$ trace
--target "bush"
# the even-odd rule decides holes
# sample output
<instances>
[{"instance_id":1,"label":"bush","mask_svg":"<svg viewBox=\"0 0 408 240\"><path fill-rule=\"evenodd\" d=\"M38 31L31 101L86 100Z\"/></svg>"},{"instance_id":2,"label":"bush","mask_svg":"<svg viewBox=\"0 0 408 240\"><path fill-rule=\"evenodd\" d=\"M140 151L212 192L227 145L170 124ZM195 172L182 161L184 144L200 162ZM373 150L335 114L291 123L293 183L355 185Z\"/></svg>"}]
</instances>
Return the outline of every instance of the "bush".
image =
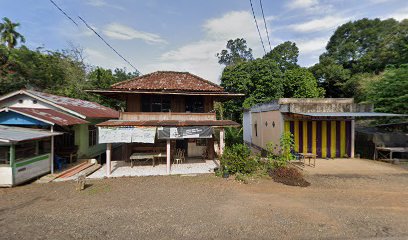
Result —
<instances>
[{"instance_id":1,"label":"bush","mask_svg":"<svg viewBox=\"0 0 408 240\"><path fill-rule=\"evenodd\" d=\"M223 156L222 154L220 161L221 167L225 172L225 170L232 174L238 173L247 174L251 173L256 170L258 166L258 162L255 157L250 155L250 149L246 145L242 144L236 144L230 147L226 147Z\"/></svg>"}]
</instances>

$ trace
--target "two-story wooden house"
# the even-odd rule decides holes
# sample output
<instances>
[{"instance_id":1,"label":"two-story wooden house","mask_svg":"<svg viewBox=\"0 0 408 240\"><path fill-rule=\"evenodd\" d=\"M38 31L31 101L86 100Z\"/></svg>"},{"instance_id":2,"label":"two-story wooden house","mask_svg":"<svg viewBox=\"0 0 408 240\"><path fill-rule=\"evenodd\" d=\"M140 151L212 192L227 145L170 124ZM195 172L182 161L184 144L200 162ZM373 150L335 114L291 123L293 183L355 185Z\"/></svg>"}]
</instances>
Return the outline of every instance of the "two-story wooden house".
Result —
<instances>
[{"instance_id":1,"label":"two-story wooden house","mask_svg":"<svg viewBox=\"0 0 408 240\"><path fill-rule=\"evenodd\" d=\"M122 100L126 102L126 112L121 112L119 120L111 120L99 124L99 139L101 143L107 143L108 147L107 156L107 176L111 172L110 167L111 151L109 150L112 143L123 143L121 160L127 160L134 154L152 151L159 152L165 152L167 167L167 173L170 173L171 162L175 152L179 149L184 151L186 157L204 157L210 159L214 159L214 138L218 138L219 153L222 154L224 146L224 126L238 126L238 123L228 120L217 120L213 102L226 100L243 95L225 92L222 87L212 82L187 72L158 71L112 85L110 89L104 90L89 90L92 92L113 98Z\"/></svg>"}]
</instances>

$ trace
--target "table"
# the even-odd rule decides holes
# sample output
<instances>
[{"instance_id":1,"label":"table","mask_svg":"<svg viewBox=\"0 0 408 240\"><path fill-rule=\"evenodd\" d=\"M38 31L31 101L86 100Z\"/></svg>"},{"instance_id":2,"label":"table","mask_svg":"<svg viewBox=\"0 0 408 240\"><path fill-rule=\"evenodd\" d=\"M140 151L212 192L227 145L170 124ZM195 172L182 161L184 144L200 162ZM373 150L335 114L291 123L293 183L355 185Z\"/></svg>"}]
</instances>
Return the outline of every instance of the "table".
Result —
<instances>
[{"instance_id":1,"label":"table","mask_svg":"<svg viewBox=\"0 0 408 240\"><path fill-rule=\"evenodd\" d=\"M309 162L309 166L311 166L315 167L315 164L317 155L312 153L299 153L300 157L304 160L306 159L304 158L308 158ZM315 160L313 161L313 165L311 165L311 159ZM304 163L305 165L305 161L303 161Z\"/></svg>"},{"instance_id":2,"label":"table","mask_svg":"<svg viewBox=\"0 0 408 240\"><path fill-rule=\"evenodd\" d=\"M152 159L153 165L154 168L155 166L155 158L164 157L168 156L165 154L167 153L134 153L130 156L131 166L133 169L133 161L136 160L148 159Z\"/></svg>"},{"instance_id":3,"label":"table","mask_svg":"<svg viewBox=\"0 0 408 240\"><path fill-rule=\"evenodd\" d=\"M394 161L393 157L393 153L395 152L399 152L403 153L404 152L408 152L408 147L376 147L375 150L374 156L374 160L380 159L381 160L388 160L386 159L381 159L380 156L383 157L387 157L386 154L381 154L381 152L388 152L389 161Z\"/></svg>"}]
</instances>

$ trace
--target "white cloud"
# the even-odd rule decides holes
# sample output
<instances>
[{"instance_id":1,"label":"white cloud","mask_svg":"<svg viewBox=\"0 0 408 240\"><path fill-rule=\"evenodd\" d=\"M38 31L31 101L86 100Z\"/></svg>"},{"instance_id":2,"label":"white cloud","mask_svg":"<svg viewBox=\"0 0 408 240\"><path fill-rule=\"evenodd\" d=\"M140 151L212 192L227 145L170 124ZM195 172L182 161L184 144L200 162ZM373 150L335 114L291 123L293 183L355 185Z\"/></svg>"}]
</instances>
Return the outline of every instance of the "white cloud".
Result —
<instances>
[{"instance_id":1,"label":"white cloud","mask_svg":"<svg viewBox=\"0 0 408 240\"><path fill-rule=\"evenodd\" d=\"M316 32L329 30L335 28L349 20L348 18L340 16L325 16L327 17L320 18L297 24L293 24L289 26L291 29L297 32L303 32L301 33L312 32Z\"/></svg>"},{"instance_id":2,"label":"white cloud","mask_svg":"<svg viewBox=\"0 0 408 240\"><path fill-rule=\"evenodd\" d=\"M112 53L110 52L105 53L104 51L100 51L92 48L84 48L85 61L89 63L92 63L93 66L99 66L105 68L112 68L113 66L118 67L127 67L129 66L117 57L116 56L112 56ZM108 51L110 50L105 50Z\"/></svg>"},{"instance_id":3,"label":"white cloud","mask_svg":"<svg viewBox=\"0 0 408 240\"><path fill-rule=\"evenodd\" d=\"M307 55L313 53L319 52L323 52L327 43L329 39L329 37L316 37L318 38L314 38L303 40L297 40L296 43L299 49L300 53L300 55Z\"/></svg>"},{"instance_id":4,"label":"white cloud","mask_svg":"<svg viewBox=\"0 0 408 240\"><path fill-rule=\"evenodd\" d=\"M108 25L103 29L103 33L107 36L113 39L122 40L129 40L140 39L144 41L149 44L165 44L168 42L159 36L159 35L152 33L140 31L137 30L128 26L116 23L112 23Z\"/></svg>"},{"instance_id":5,"label":"white cloud","mask_svg":"<svg viewBox=\"0 0 408 240\"><path fill-rule=\"evenodd\" d=\"M116 4L110 4L108 3L104 0L86 0L86 4L96 7L108 7L115 8L120 10L124 10L124 8L120 6L119 6Z\"/></svg>"},{"instance_id":6,"label":"white cloud","mask_svg":"<svg viewBox=\"0 0 408 240\"><path fill-rule=\"evenodd\" d=\"M408 8L403 8L399 10L398 10L395 12L385 17L388 18L393 18L399 21L400 21L404 19L408 19Z\"/></svg>"},{"instance_id":7,"label":"white cloud","mask_svg":"<svg viewBox=\"0 0 408 240\"><path fill-rule=\"evenodd\" d=\"M247 11L233 11L227 13L220 17L207 20L202 26L205 35L202 40L190 43L173 50L168 51L162 54L157 63L151 65L146 68L149 70L166 69L184 71L188 71L197 74L215 82L218 82L223 66L219 65L216 53L225 48L226 43L229 39L242 38L246 39L248 46L252 48L255 56L263 55L263 52L258 34L251 13ZM261 33L266 33L263 24L259 25ZM273 18L272 16L268 16L267 25ZM265 46L267 48L266 36L263 34Z\"/></svg>"},{"instance_id":8,"label":"white cloud","mask_svg":"<svg viewBox=\"0 0 408 240\"><path fill-rule=\"evenodd\" d=\"M292 0L285 6L290 9L301 9L310 8L315 6L319 4L319 1L317 0Z\"/></svg>"}]
</instances>

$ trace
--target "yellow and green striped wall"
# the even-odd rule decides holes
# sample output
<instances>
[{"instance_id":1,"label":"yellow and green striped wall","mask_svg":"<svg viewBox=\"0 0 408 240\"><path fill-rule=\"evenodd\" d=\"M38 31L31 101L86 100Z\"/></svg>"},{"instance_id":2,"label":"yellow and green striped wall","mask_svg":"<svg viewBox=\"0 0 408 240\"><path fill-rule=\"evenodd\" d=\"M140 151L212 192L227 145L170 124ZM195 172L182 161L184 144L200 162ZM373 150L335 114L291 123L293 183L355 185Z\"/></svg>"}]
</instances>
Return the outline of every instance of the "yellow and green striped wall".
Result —
<instances>
[{"instance_id":1,"label":"yellow and green striped wall","mask_svg":"<svg viewBox=\"0 0 408 240\"><path fill-rule=\"evenodd\" d=\"M294 150L300 153L313 153L322 158L336 158L350 156L351 154L351 121L345 120L318 120L314 121L308 120L285 120L285 132L290 132L294 135L295 148Z\"/></svg>"}]
</instances>

